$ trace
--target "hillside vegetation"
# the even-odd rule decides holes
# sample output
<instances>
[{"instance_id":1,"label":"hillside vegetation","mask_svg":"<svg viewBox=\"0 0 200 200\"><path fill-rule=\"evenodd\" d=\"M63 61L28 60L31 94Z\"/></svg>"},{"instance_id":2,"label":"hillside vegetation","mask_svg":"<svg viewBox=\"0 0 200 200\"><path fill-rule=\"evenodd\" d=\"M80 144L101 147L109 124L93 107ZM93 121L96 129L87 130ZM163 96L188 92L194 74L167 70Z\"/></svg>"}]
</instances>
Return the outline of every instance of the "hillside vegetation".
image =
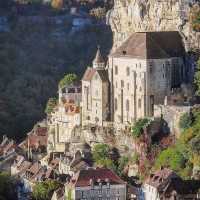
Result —
<instances>
[{"instance_id":1,"label":"hillside vegetation","mask_svg":"<svg viewBox=\"0 0 200 200\"><path fill-rule=\"evenodd\" d=\"M11 31L8 33L0 33L0 75L0 136L6 134L17 139L21 139L32 127L36 122L44 117L45 106L49 98L56 96L57 89L59 80L67 73L75 73L80 77L88 65L90 65L95 55L98 44L102 46L107 54L112 45L110 41L112 41L111 36L111 32L109 28L105 26L92 26L80 31L72 33L70 24L66 25L66 27L48 26L48 24L45 26L35 23L20 23L20 18L17 19L12 19L10 23L12 24ZM55 32L58 34L55 37Z\"/></svg>"}]
</instances>

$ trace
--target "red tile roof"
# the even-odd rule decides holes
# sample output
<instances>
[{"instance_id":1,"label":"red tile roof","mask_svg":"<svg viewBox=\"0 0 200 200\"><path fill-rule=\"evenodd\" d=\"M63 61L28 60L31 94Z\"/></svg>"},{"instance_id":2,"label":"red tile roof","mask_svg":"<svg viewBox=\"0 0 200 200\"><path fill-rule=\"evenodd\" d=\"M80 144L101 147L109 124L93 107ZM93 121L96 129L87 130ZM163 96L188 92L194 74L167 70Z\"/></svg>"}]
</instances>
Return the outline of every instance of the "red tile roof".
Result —
<instances>
[{"instance_id":1,"label":"red tile roof","mask_svg":"<svg viewBox=\"0 0 200 200\"><path fill-rule=\"evenodd\" d=\"M106 182L106 180L109 180L109 183L112 184L126 184L122 179L113 172L111 170L103 168L98 168L96 169L90 168L86 170L80 170L80 171L77 175L77 177L75 181L75 187L83 187L91 185L91 181L92 179L94 183L95 182L99 180L103 181L101 182Z\"/></svg>"},{"instance_id":2,"label":"red tile roof","mask_svg":"<svg viewBox=\"0 0 200 200\"><path fill-rule=\"evenodd\" d=\"M95 73L97 71L93 68L88 67L84 74L83 78L81 79L85 81L90 81Z\"/></svg>"}]
</instances>

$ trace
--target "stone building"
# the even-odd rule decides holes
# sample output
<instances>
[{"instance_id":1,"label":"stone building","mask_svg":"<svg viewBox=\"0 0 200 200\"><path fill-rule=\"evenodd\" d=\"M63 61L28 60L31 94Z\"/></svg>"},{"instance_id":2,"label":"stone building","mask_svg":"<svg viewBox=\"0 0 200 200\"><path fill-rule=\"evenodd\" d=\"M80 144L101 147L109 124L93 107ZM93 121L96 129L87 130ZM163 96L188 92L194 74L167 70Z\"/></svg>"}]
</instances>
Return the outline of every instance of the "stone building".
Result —
<instances>
[{"instance_id":1,"label":"stone building","mask_svg":"<svg viewBox=\"0 0 200 200\"><path fill-rule=\"evenodd\" d=\"M178 200L199 199L199 195L200 181L198 180L183 180L176 174L172 170L165 168L162 169L157 171L153 174L151 174L149 178L145 181L143 188L145 200L163 200L161 199L170 200Z\"/></svg>"},{"instance_id":2,"label":"stone building","mask_svg":"<svg viewBox=\"0 0 200 200\"><path fill-rule=\"evenodd\" d=\"M179 87L184 80L185 76L184 61L183 59L184 55L184 49L181 37L178 32L172 31L170 32L141 32L135 33L131 36L114 52L109 55L108 68L109 73L111 106L110 105L111 119L117 124L129 124L136 121L137 119L145 117L145 116L150 117L154 115L154 104L164 104L165 97L170 93L171 89Z\"/></svg>"},{"instance_id":3,"label":"stone building","mask_svg":"<svg viewBox=\"0 0 200 200\"><path fill-rule=\"evenodd\" d=\"M80 84L75 83L58 90L59 91L59 102L55 110L51 114L51 115L48 120L49 133L47 150L49 153L52 152L63 152L65 151L66 143L71 141L76 131L81 124L81 114L80 110L81 92L81 88Z\"/></svg>"},{"instance_id":4,"label":"stone building","mask_svg":"<svg viewBox=\"0 0 200 200\"><path fill-rule=\"evenodd\" d=\"M108 120L109 114L109 85L108 72L106 68L105 67L105 62L100 52L100 49L98 49L96 56L93 62L93 66L92 68L88 67L82 79L82 123L83 125L94 124L101 126L103 125L103 122Z\"/></svg>"},{"instance_id":5,"label":"stone building","mask_svg":"<svg viewBox=\"0 0 200 200\"><path fill-rule=\"evenodd\" d=\"M185 51L181 36L177 31L170 31L166 32L138 32L129 37L122 45L109 55L107 68L98 48L97 54L93 62L93 68L87 68L82 80L82 117L83 125L92 124L102 126L103 122L111 120L116 125L128 125L134 123L138 118L150 117L154 116L154 105L163 105L167 95L170 95L173 88L179 88L186 78L187 77L184 59Z\"/></svg>"},{"instance_id":6,"label":"stone building","mask_svg":"<svg viewBox=\"0 0 200 200\"><path fill-rule=\"evenodd\" d=\"M83 199L87 200L92 199L100 199L125 200L127 191L126 192L127 185L124 181L113 172L112 171L108 169L98 168L96 169L90 168L86 170L82 170L78 173L72 178L70 183L66 185L65 190L65 196L69 199L77 200L79 199Z\"/></svg>"}]
</instances>

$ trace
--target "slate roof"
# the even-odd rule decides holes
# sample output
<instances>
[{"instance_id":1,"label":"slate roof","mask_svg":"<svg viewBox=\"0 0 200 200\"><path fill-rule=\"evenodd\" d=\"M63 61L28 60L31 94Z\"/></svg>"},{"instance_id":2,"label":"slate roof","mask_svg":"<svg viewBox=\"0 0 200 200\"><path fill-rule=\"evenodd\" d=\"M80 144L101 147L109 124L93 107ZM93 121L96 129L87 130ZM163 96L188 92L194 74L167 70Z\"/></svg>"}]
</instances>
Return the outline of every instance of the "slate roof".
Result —
<instances>
[{"instance_id":1,"label":"slate roof","mask_svg":"<svg viewBox=\"0 0 200 200\"><path fill-rule=\"evenodd\" d=\"M126 184L122 179L113 172L111 170L103 168L98 168L96 169L90 168L86 170L80 170L80 171L77 175L75 183L76 188L77 187L85 187L91 185L91 179L93 182L97 182L99 179L102 182L106 182L106 180L109 180L109 183L112 184Z\"/></svg>"},{"instance_id":2,"label":"slate roof","mask_svg":"<svg viewBox=\"0 0 200 200\"><path fill-rule=\"evenodd\" d=\"M178 31L166 31L162 32L137 32L131 35L115 52L110 55L112 57L128 57L144 59L158 59L174 57L179 57L183 56L184 52L184 48L181 36Z\"/></svg>"}]
</instances>

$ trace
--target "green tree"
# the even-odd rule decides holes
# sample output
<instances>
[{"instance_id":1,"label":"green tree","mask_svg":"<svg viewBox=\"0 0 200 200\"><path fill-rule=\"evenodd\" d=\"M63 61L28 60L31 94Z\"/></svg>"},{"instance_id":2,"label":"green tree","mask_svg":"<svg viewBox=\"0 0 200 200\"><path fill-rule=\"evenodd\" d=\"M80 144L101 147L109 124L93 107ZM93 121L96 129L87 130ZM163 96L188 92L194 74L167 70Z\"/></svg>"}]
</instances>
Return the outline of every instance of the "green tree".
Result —
<instances>
[{"instance_id":1,"label":"green tree","mask_svg":"<svg viewBox=\"0 0 200 200\"><path fill-rule=\"evenodd\" d=\"M146 124L147 125L150 121L150 119L146 118L142 118L144 119L140 119L137 121L136 122L132 128L131 131L133 136L136 138L140 137L143 132L143 130Z\"/></svg>"},{"instance_id":2,"label":"green tree","mask_svg":"<svg viewBox=\"0 0 200 200\"><path fill-rule=\"evenodd\" d=\"M97 162L100 160L109 158L110 148L107 144L98 144L96 145L95 145L92 153L94 161Z\"/></svg>"},{"instance_id":3,"label":"green tree","mask_svg":"<svg viewBox=\"0 0 200 200\"><path fill-rule=\"evenodd\" d=\"M33 194L32 192L33 199L38 200L50 200L54 191L58 189L61 185L59 182L52 180L46 180L48 181L41 182L37 182L35 186L33 188Z\"/></svg>"},{"instance_id":4,"label":"green tree","mask_svg":"<svg viewBox=\"0 0 200 200\"><path fill-rule=\"evenodd\" d=\"M162 166L166 167L170 167L170 168L178 173L180 173L182 169L184 169L185 168L186 160L181 152L179 152L175 147L171 147L161 152L157 159L155 163L155 167L158 168L160 168Z\"/></svg>"},{"instance_id":5,"label":"green tree","mask_svg":"<svg viewBox=\"0 0 200 200\"><path fill-rule=\"evenodd\" d=\"M195 77L194 82L196 86L197 90L196 88L196 94L199 95L200 95L200 60L199 58L197 65L197 70L195 74Z\"/></svg>"},{"instance_id":6,"label":"green tree","mask_svg":"<svg viewBox=\"0 0 200 200\"><path fill-rule=\"evenodd\" d=\"M68 74L66 75L65 75L63 79L61 79L59 83L59 87L62 88L71 84L77 80L77 75L75 74Z\"/></svg>"},{"instance_id":7,"label":"green tree","mask_svg":"<svg viewBox=\"0 0 200 200\"><path fill-rule=\"evenodd\" d=\"M48 114L49 114L53 111L57 104L57 99L55 98L50 98L47 103L45 110L45 113Z\"/></svg>"},{"instance_id":8,"label":"green tree","mask_svg":"<svg viewBox=\"0 0 200 200\"><path fill-rule=\"evenodd\" d=\"M190 114L191 113L185 113L180 117L179 126L183 131L187 129L191 126L192 122L192 118Z\"/></svg>"}]
</instances>

